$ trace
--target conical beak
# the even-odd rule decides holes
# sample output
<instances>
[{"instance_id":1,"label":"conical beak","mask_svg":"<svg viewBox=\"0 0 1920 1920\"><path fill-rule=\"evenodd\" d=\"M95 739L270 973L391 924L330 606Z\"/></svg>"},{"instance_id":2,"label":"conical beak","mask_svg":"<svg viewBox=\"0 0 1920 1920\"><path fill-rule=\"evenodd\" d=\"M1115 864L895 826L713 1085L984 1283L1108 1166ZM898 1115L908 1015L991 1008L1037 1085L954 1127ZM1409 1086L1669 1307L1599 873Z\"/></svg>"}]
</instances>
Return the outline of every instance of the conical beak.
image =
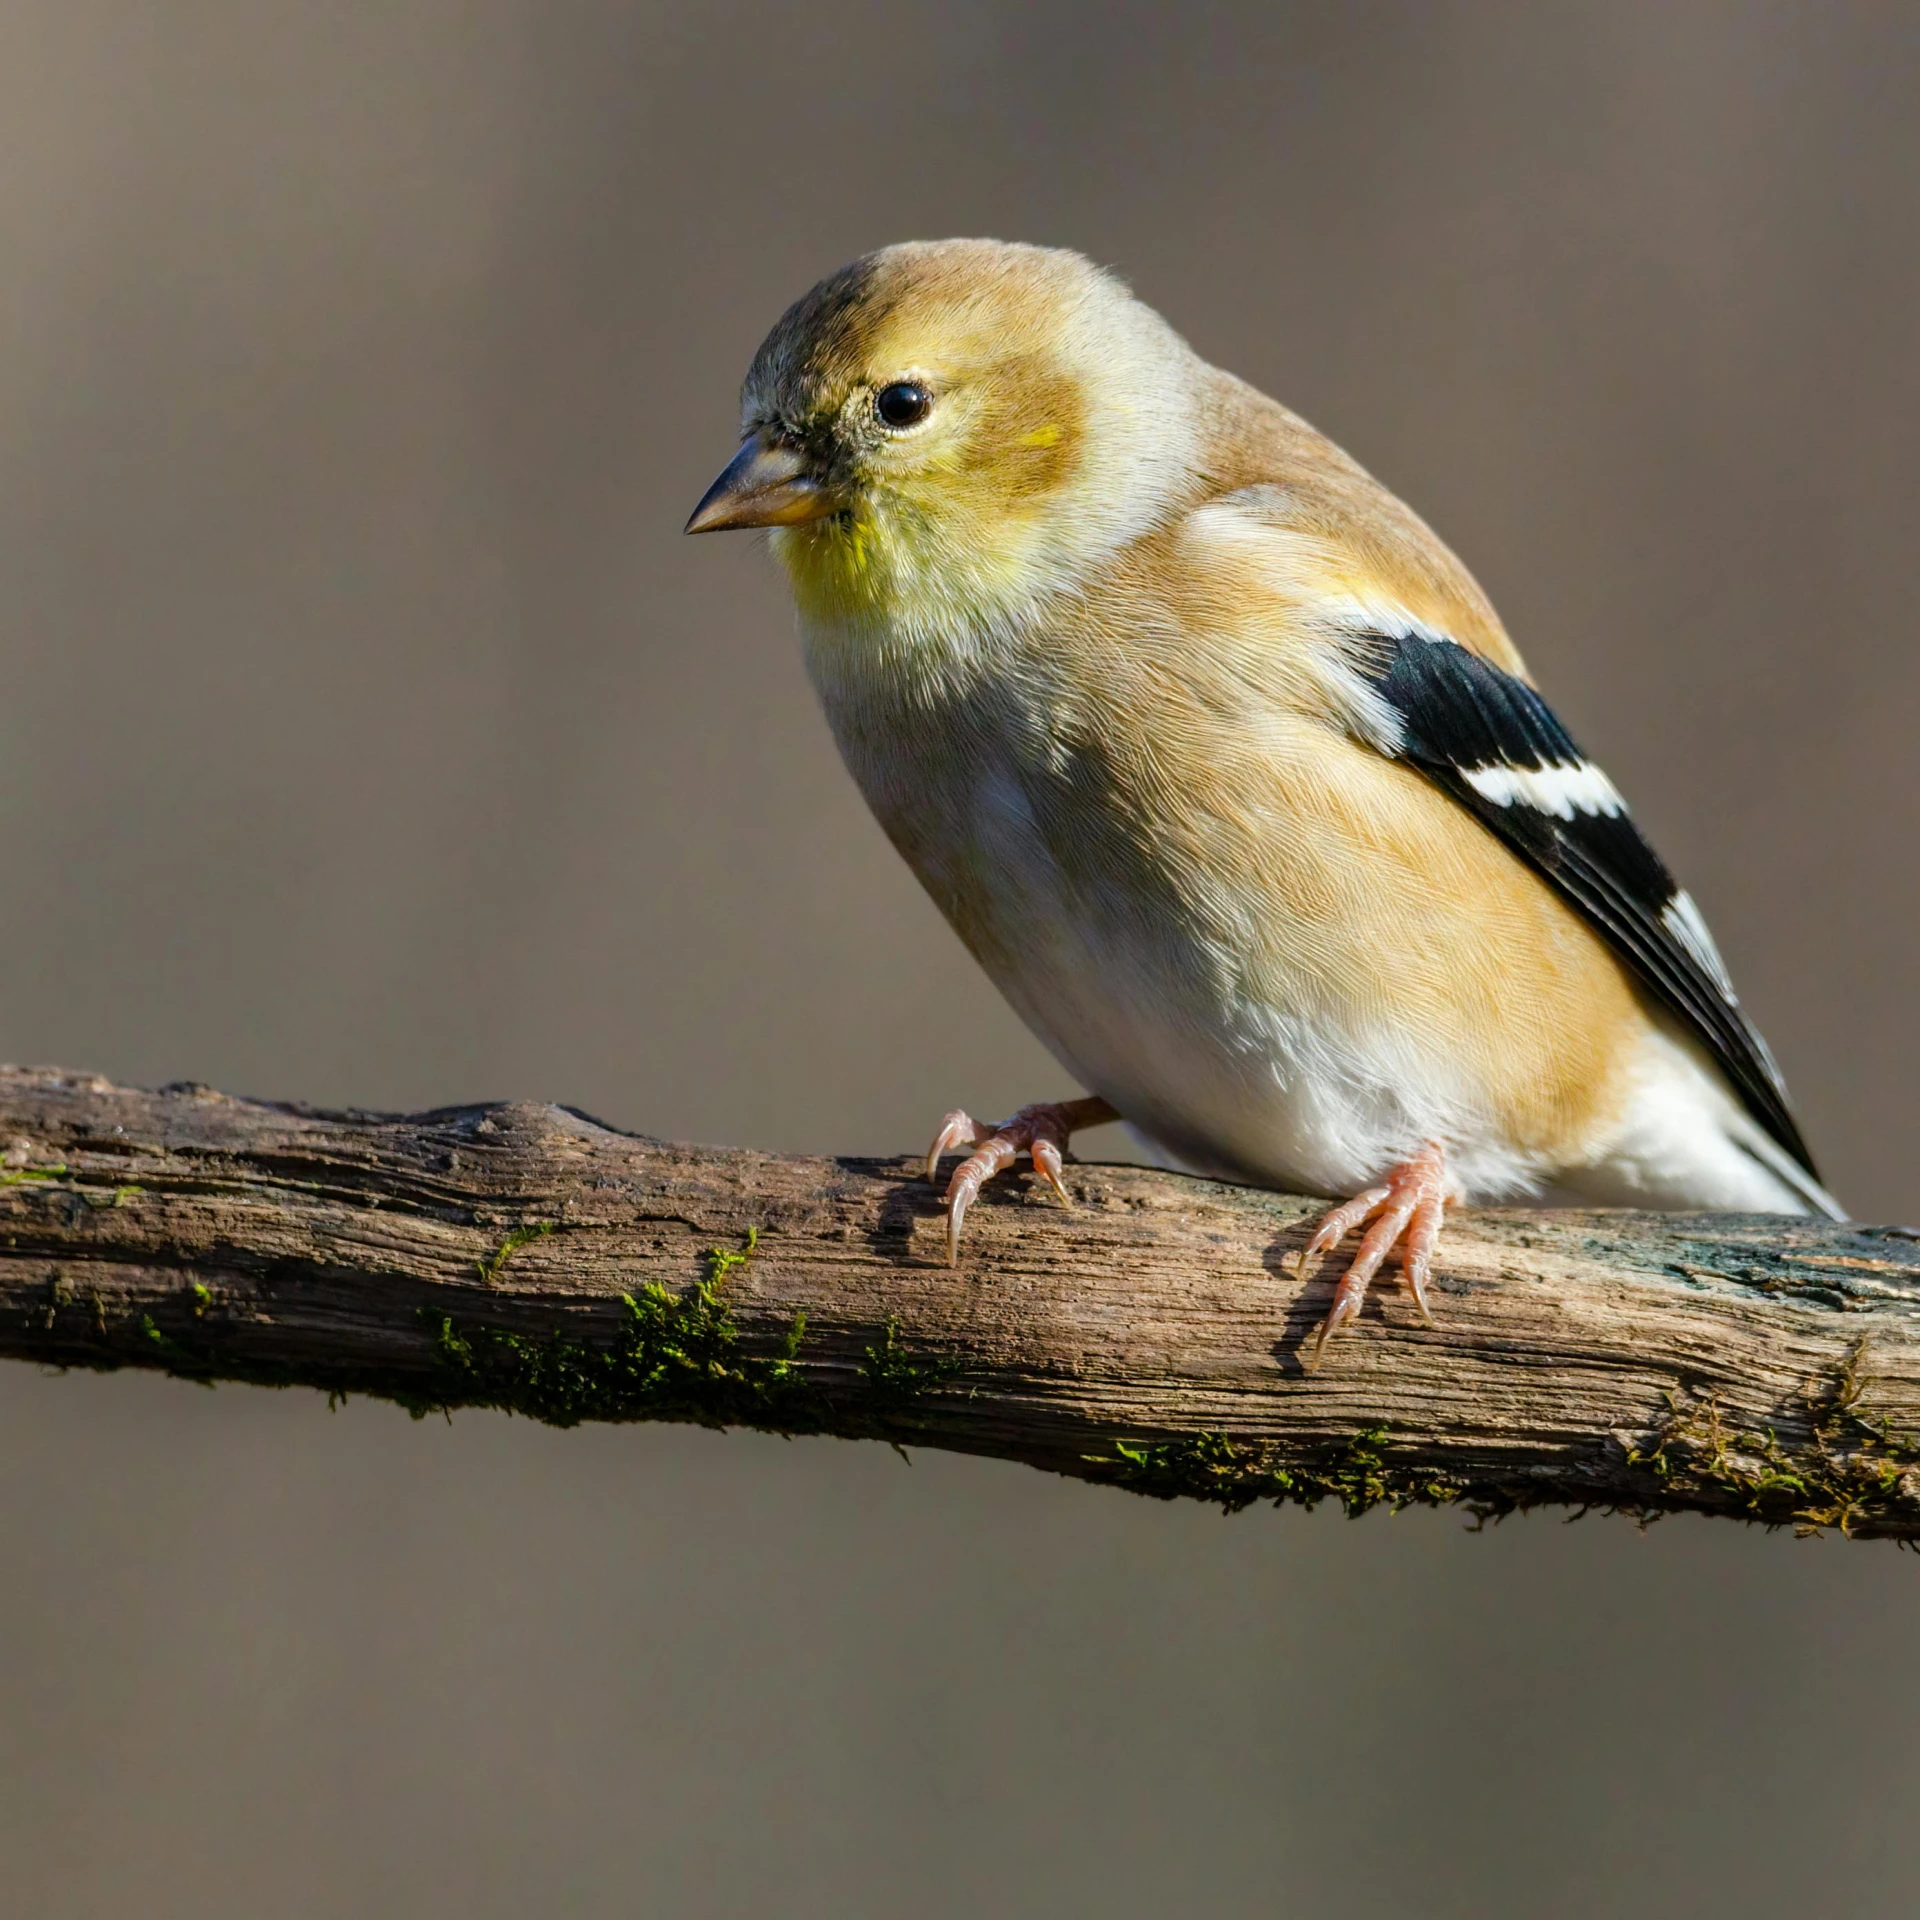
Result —
<instances>
[{"instance_id":1,"label":"conical beak","mask_svg":"<svg viewBox=\"0 0 1920 1920\"><path fill-rule=\"evenodd\" d=\"M687 533L793 525L827 516L841 505L837 492L814 476L805 453L752 434L695 507L685 529Z\"/></svg>"}]
</instances>

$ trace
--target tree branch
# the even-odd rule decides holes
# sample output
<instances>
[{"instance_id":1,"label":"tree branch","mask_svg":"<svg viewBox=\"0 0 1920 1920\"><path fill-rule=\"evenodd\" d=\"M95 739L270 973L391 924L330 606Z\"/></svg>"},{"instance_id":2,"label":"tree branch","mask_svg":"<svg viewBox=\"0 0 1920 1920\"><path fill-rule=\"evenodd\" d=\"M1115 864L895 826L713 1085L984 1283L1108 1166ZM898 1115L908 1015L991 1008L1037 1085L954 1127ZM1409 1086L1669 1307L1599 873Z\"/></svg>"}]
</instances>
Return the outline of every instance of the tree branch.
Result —
<instances>
[{"instance_id":1,"label":"tree branch","mask_svg":"<svg viewBox=\"0 0 1920 1920\"><path fill-rule=\"evenodd\" d=\"M1657 1513L1681 1508L1920 1541L1920 1232L1767 1218L1483 1210L1454 1216L1442 1243L1433 1330L1389 1283L1313 1372L1302 1364L1331 1283L1292 1271L1313 1202L1127 1167L1070 1165L1071 1211L1025 1180L996 1181L972 1212L961 1270L944 1266L936 1198L911 1163L797 1158L655 1143L552 1106L467 1107L414 1116L315 1112L182 1085L151 1094L56 1070L0 1070L0 1354L62 1366L120 1367L384 1396L420 1412L491 1405L551 1421L666 1418L877 1438L1003 1457L1148 1493L1219 1501L1457 1502L1482 1515L1549 1502Z\"/></svg>"}]
</instances>

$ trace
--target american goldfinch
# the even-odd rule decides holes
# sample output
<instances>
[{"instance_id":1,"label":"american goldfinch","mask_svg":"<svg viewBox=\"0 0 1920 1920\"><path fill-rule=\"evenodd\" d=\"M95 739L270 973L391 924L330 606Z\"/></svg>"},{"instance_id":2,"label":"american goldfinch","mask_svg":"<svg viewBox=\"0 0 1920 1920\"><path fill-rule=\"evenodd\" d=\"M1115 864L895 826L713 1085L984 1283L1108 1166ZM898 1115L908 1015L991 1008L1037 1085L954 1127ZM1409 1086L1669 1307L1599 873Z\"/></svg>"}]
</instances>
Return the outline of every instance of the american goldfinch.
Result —
<instances>
[{"instance_id":1,"label":"american goldfinch","mask_svg":"<svg viewBox=\"0 0 1920 1920\"><path fill-rule=\"evenodd\" d=\"M1817 1176L1766 1045L1739 1007L1705 921L1536 689L1484 592L1434 532L1346 454L1280 404L1199 358L1160 316L1076 253L985 240L889 246L825 279L784 314L757 353L743 386L743 445L695 509L688 531L768 527L796 596L808 668L845 761L897 849L1018 1013L1092 1097L1029 1107L998 1127L950 1114L928 1157L969 1149L946 1190L950 1255L981 1183L1022 1154L1063 1194L1060 1153L1073 1129L1120 1117L1177 1164L1215 1176L1342 1198L1306 1245L1309 1261L1361 1233L1320 1335L1356 1317L1370 1280L1394 1250L1422 1315L1446 1205L1535 1195L1607 1206L1841 1213Z\"/></svg>"}]
</instances>

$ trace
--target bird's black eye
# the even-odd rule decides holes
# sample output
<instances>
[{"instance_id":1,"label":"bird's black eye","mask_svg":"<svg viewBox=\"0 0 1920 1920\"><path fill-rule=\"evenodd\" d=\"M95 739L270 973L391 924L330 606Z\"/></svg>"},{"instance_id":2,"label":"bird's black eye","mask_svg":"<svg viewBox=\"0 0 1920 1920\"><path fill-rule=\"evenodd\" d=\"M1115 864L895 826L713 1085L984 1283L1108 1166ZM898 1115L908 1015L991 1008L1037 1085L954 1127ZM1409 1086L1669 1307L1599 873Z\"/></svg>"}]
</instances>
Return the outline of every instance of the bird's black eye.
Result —
<instances>
[{"instance_id":1,"label":"bird's black eye","mask_svg":"<svg viewBox=\"0 0 1920 1920\"><path fill-rule=\"evenodd\" d=\"M932 395L918 383L902 381L888 384L877 392L874 399L875 412L880 421L890 429L901 430L915 425L925 419L932 406Z\"/></svg>"}]
</instances>

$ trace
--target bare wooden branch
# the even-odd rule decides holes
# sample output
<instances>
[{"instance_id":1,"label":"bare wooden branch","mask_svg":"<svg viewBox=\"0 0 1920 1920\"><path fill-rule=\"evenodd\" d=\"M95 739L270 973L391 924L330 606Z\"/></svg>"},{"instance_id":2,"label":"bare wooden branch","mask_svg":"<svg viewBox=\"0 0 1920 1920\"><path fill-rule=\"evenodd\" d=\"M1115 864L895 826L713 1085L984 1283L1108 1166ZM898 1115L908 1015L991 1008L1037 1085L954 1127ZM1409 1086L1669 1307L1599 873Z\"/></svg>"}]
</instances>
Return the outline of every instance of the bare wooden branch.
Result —
<instances>
[{"instance_id":1,"label":"bare wooden branch","mask_svg":"<svg viewBox=\"0 0 1920 1920\"><path fill-rule=\"evenodd\" d=\"M488 1404L553 1421L664 1418L879 1438L1003 1457L1148 1493L1245 1505L1260 1499L1458 1502L1483 1515L1541 1503L1713 1513L1920 1540L1920 1232L1751 1217L1488 1211L1455 1216L1442 1246L1435 1329L1422 1326L1398 1286L1385 1284L1316 1372L1302 1365L1329 1283L1293 1271L1311 1201L1125 1167L1071 1165L1071 1210L1026 1179L997 1181L973 1211L961 1270L946 1267L935 1196L910 1162L812 1159L663 1144L545 1105L470 1107L414 1116L317 1112L178 1085L152 1094L57 1070L0 1069L0 1353L61 1366L160 1368L178 1375L385 1395L421 1412Z\"/></svg>"}]
</instances>

